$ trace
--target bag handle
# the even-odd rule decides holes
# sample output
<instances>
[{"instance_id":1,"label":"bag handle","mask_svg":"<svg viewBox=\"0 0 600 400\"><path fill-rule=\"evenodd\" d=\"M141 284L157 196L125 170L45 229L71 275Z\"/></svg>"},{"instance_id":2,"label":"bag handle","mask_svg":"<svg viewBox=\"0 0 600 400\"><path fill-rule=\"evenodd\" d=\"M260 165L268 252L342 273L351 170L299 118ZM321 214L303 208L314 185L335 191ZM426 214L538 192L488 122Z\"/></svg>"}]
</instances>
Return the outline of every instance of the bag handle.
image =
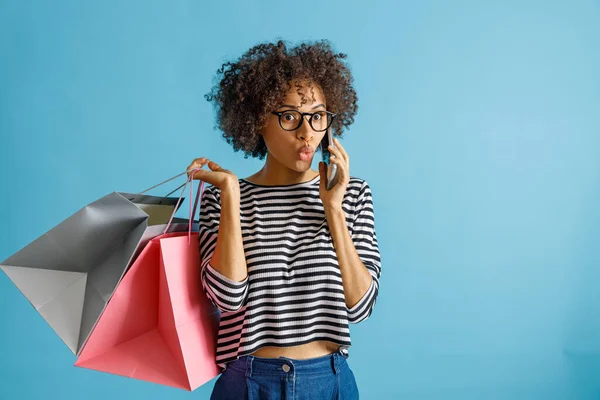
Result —
<instances>
[{"instance_id":1,"label":"bag handle","mask_svg":"<svg viewBox=\"0 0 600 400\"><path fill-rule=\"evenodd\" d=\"M153 189L171 181L189 172L187 171L182 173L181 173L174 176L145 190L138 193L136 194L143 194ZM173 193L185 185L186 184L183 184L164 197L166 197L170 196Z\"/></svg>"},{"instance_id":2,"label":"bag handle","mask_svg":"<svg viewBox=\"0 0 600 400\"><path fill-rule=\"evenodd\" d=\"M182 184L183 188L176 204L174 210L166 227L163 233L164 234L167 232L171 224L175 214L181 202L186 188L189 183L190 185L190 210L188 232L188 245L191 244L191 230L193 218L196 213L197 208L199 200L203 192L204 186L204 182L200 180L200 182L193 206L191 201L193 194L193 175L202 168L197 168L190 171L187 171L172 178L167 181L162 182L165 183L178 177L189 172L191 172L183 185ZM152 187L160 186L162 183ZM174 189L176 190L180 188ZM148 189L149 190L153 188Z\"/></svg>"}]
</instances>

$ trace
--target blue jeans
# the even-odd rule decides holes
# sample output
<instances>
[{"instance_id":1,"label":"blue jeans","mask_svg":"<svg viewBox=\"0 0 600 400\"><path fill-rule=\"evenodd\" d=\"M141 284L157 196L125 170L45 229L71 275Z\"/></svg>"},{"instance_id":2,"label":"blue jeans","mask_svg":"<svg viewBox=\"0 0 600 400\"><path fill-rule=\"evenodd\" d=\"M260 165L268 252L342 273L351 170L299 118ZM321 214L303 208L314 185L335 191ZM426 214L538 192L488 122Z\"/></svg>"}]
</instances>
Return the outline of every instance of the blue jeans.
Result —
<instances>
[{"instance_id":1,"label":"blue jeans","mask_svg":"<svg viewBox=\"0 0 600 400\"><path fill-rule=\"evenodd\" d=\"M337 352L326 356L303 360L299 360L282 357L278 358L264 358L252 356L243 356L236 360L229 363L216 382L210 400L274 400L278 399L293 400L352 400L359 399L359 394L354 375L349 366L345 356Z\"/></svg>"}]
</instances>

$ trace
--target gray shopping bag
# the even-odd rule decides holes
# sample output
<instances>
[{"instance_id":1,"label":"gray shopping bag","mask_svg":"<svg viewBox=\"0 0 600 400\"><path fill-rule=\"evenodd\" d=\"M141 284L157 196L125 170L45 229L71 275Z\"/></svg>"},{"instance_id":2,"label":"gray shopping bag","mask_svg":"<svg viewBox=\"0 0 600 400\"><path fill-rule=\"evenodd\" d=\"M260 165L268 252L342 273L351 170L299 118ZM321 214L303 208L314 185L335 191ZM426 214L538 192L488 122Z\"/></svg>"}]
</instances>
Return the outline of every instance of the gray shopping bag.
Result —
<instances>
[{"instance_id":1,"label":"gray shopping bag","mask_svg":"<svg viewBox=\"0 0 600 400\"><path fill-rule=\"evenodd\" d=\"M171 217L180 203L176 197L164 197L118 192L113 192L86 206L1 263L0 267L75 355L79 353L125 272L149 241L164 232ZM185 231L189 228L188 219L174 218L167 232ZM193 230L197 230L197 221L192 221Z\"/></svg>"}]
</instances>

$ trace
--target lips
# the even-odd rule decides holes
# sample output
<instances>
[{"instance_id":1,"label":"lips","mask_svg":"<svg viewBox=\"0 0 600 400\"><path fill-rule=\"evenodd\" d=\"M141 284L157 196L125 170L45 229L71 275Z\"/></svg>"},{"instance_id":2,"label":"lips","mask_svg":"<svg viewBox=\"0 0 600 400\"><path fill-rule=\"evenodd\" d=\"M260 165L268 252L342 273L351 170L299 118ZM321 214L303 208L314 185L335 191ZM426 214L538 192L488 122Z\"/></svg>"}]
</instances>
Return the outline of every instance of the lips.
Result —
<instances>
[{"instance_id":1,"label":"lips","mask_svg":"<svg viewBox=\"0 0 600 400\"><path fill-rule=\"evenodd\" d=\"M314 151L310 146L306 146L301 149L300 149L298 153L301 160L306 161L311 159L314 153Z\"/></svg>"}]
</instances>

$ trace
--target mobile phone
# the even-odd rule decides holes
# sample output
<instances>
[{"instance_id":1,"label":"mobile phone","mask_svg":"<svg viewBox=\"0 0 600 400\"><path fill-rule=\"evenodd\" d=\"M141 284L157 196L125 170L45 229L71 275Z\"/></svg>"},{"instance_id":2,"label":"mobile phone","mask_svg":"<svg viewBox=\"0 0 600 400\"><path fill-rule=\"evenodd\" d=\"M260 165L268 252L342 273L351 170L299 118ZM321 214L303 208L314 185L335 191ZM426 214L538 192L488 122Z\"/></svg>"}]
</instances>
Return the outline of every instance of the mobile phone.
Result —
<instances>
[{"instance_id":1,"label":"mobile phone","mask_svg":"<svg viewBox=\"0 0 600 400\"><path fill-rule=\"evenodd\" d=\"M331 126L327 131L320 143L320 146L322 154L322 161L326 164L327 168L327 178L326 187L328 191L336 184L337 172L337 164L331 164L330 161L331 154L327 146L331 146L335 148L333 141L333 136L331 132Z\"/></svg>"}]
</instances>

